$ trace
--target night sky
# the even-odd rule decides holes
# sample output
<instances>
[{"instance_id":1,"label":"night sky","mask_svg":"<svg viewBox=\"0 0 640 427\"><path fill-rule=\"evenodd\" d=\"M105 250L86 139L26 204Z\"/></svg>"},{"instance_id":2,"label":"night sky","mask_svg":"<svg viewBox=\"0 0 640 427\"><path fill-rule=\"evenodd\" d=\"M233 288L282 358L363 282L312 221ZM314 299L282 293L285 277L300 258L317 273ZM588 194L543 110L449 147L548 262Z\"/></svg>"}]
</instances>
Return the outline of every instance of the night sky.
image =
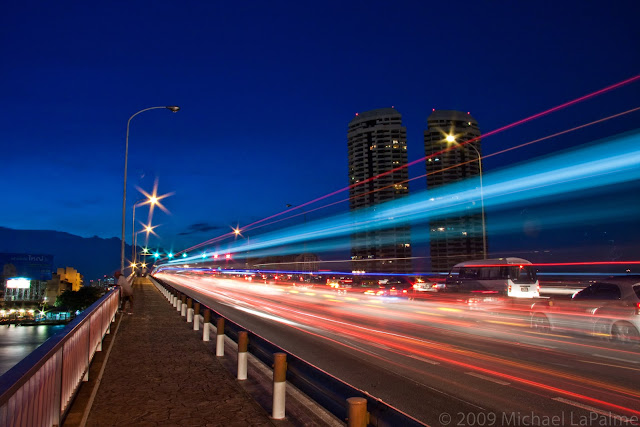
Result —
<instances>
[{"instance_id":1,"label":"night sky","mask_svg":"<svg viewBox=\"0 0 640 427\"><path fill-rule=\"evenodd\" d=\"M106 238L120 236L125 133L128 117L146 107L178 104L182 111L151 110L132 119L130 137L127 235L130 240L131 204L142 197L134 185L150 193L157 178L159 194L176 192L163 201L171 215L156 210L153 224L160 224L151 244L180 250L286 209L286 204L299 205L348 185L346 127L356 112L393 106L401 113L408 133L409 161L424 157L422 134L432 108L470 111L484 133L640 74L640 1L488 2L278 2L158 1L122 2L6 1L0 16L0 80L2 100L0 119L2 203L0 226L19 229L45 229ZM483 140L484 155L640 106L640 80L616 90ZM485 160L485 171L495 170L639 127L639 111L605 123ZM606 203L637 203L628 187L619 197L612 193ZM513 206L528 224L537 223L535 210ZM625 224L628 236L640 237L637 221ZM523 243L503 238L494 240L493 248ZM608 233L606 224L591 224L588 232ZM410 168L409 176L424 175L424 163ZM426 188L424 178L411 183L411 192ZM146 217L146 208L139 208L137 215Z\"/></svg>"}]
</instances>

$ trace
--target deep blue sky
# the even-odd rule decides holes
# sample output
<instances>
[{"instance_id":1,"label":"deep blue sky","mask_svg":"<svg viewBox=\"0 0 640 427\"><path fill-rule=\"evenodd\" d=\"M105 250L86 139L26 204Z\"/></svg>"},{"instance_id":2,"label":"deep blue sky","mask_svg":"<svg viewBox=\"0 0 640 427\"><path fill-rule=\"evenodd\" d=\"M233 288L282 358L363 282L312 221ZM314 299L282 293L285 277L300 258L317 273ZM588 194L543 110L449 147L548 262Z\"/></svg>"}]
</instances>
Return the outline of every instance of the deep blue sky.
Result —
<instances>
[{"instance_id":1,"label":"deep blue sky","mask_svg":"<svg viewBox=\"0 0 640 427\"><path fill-rule=\"evenodd\" d=\"M287 203L300 204L347 185L346 128L356 112L394 105L408 130L409 160L424 156L422 133L432 108L471 111L484 133L640 73L640 5L637 1L493 2L486 1L432 2L229 2L205 1L184 3L174 1L90 2L6 1L0 19L0 90L2 94L0 178L3 203L0 226L21 229L52 229L84 236L120 236L124 144L127 119L136 111L151 106L177 104L183 109L177 114L156 110L143 113L131 121L128 206L139 197L133 184L150 191L157 176L160 193L175 192L165 203L173 214L155 213L162 246L181 249L282 210ZM640 83L636 83L483 141L485 154L639 106ZM640 115L636 113L595 128L485 161L486 171L639 126ZM422 165L410 169L411 176L425 173ZM186 235L195 226L209 231ZM425 188L422 180L410 189Z\"/></svg>"}]
</instances>

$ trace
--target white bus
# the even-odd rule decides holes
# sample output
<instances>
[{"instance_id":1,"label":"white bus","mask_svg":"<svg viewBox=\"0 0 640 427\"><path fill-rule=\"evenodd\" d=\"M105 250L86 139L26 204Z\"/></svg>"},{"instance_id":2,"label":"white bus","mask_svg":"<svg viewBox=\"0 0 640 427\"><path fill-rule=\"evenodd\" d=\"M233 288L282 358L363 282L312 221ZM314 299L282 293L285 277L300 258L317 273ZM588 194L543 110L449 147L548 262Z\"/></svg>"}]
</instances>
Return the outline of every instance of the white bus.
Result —
<instances>
[{"instance_id":1,"label":"white bus","mask_svg":"<svg viewBox=\"0 0 640 427\"><path fill-rule=\"evenodd\" d=\"M539 298L539 283L534 266L529 261L519 258L510 257L505 258L478 260L464 262L457 264L453 267L446 280L446 292L464 292L480 294L493 294L521 298Z\"/></svg>"}]
</instances>

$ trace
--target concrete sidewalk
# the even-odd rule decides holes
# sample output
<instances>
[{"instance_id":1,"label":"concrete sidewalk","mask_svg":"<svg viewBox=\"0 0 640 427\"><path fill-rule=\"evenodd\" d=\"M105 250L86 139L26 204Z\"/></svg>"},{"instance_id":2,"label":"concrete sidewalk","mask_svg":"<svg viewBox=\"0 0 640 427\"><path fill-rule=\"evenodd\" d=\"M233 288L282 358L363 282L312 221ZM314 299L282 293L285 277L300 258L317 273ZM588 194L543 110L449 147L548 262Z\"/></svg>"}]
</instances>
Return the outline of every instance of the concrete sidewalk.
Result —
<instances>
[{"instance_id":1,"label":"concrete sidewalk","mask_svg":"<svg viewBox=\"0 0 640 427\"><path fill-rule=\"evenodd\" d=\"M282 424L272 421L269 416L239 384L191 328L148 279L143 279L134 285L135 306L133 315L119 314L112 328L112 335L117 325L117 332L96 392L89 399L85 390L85 406L91 405L86 426L269 426ZM70 413L65 425L77 424L79 409L74 408L75 415Z\"/></svg>"}]
</instances>

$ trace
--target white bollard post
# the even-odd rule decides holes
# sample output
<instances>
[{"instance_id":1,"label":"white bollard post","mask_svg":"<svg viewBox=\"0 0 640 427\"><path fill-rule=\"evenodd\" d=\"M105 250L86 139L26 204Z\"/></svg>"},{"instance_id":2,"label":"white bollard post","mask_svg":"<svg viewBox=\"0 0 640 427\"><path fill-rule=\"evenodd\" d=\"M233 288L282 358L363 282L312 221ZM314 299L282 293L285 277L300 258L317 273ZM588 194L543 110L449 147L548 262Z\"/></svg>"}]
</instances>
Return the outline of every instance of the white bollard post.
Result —
<instances>
[{"instance_id":1,"label":"white bollard post","mask_svg":"<svg viewBox=\"0 0 640 427\"><path fill-rule=\"evenodd\" d=\"M181 308L180 312L182 317L186 317L187 306L184 302L181 306Z\"/></svg>"},{"instance_id":2,"label":"white bollard post","mask_svg":"<svg viewBox=\"0 0 640 427\"><path fill-rule=\"evenodd\" d=\"M238 362L237 379L240 380L247 380L247 361L248 335L247 331L240 331L238 337L238 355L237 364Z\"/></svg>"},{"instance_id":3,"label":"white bollard post","mask_svg":"<svg viewBox=\"0 0 640 427\"><path fill-rule=\"evenodd\" d=\"M205 309L203 320L203 341L207 341L207 343L210 339L210 327L212 326L210 323L210 316L211 312L209 309Z\"/></svg>"},{"instance_id":4,"label":"white bollard post","mask_svg":"<svg viewBox=\"0 0 640 427\"><path fill-rule=\"evenodd\" d=\"M180 312L181 310L182 301L178 299L176 303L176 311Z\"/></svg>"},{"instance_id":5,"label":"white bollard post","mask_svg":"<svg viewBox=\"0 0 640 427\"><path fill-rule=\"evenodd\" d=\"M201 316L199 315L195 315L194 318L193 325L193 329L194 331L198 331L199 329L199 325Z\"/></svg>"},{"instance_id":6,"label":"white bollard post","mask_svg":"<svg viewBox=\"0 0 640 427\"><path fill-rule=\"evenodd\" d=\"M220 357L224 356L224 318L218 318L217 323L217 327L216 350L216 356Z\"/></svg>"},{"instance_id":7,"label":"white bollard post","mask_svg":"<svg viewBox=\"0 0 640 427\"><path fill-rule=\"evenodd\" d=\"M190 308L187 311L187 323L189 323L193 322L194 314L194 309Z\"/></svg>"},{"instance_id":8,"label":"white bollard post","mask_svg":"<svg viewBox=\"0 0 640 427\"><path fill-rule=\"evenodd\" d=\"M200 303L196 302L194 305L193 314L193 326L194 324L193 330L199 330Z\"/></svg>"},{"instance_id":9,"label":"white bollard post","mask_svg":"<svg viewBox=\"0 0 640 427\"><path fill-rule=\"evenodd\" d=\"M272 419L284 419L285 417L286 378L286 371L287 367L286 362L286 353L274 353L273 389L273 400Z\"/></svg>"}]
</instances>

